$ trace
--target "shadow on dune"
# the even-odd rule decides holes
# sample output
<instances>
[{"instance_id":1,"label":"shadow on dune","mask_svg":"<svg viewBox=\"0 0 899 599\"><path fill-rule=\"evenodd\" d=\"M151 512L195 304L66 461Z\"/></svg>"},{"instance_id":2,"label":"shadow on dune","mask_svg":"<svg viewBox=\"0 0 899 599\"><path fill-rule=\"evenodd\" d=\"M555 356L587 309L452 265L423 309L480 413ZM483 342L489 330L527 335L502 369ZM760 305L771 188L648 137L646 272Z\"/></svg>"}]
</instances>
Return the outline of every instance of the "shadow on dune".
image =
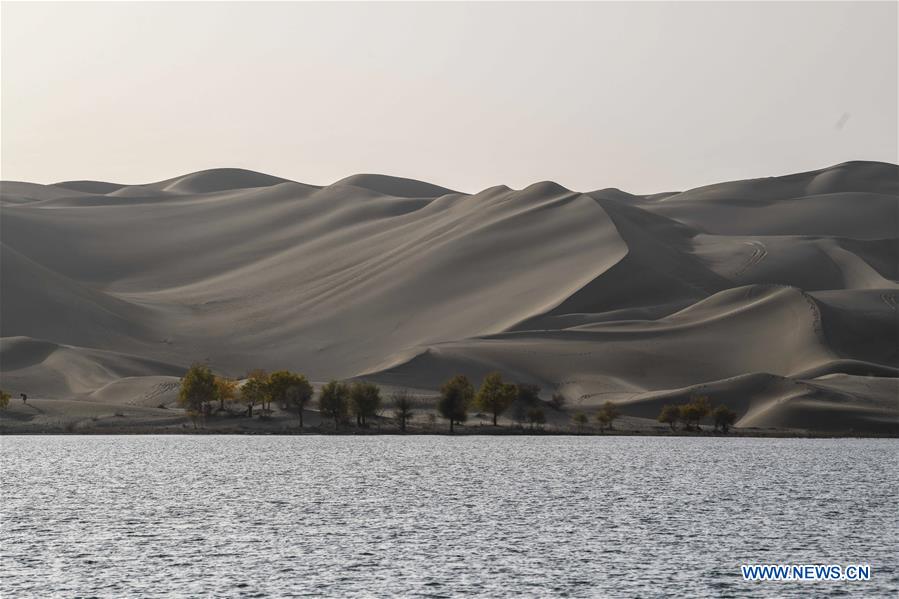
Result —
<instances>
[{"instance_id":1,"label":"shadow on dune","mask_svg":"<svg viewBox=\"0 0 899 599\"><path fill-rule=\"evenodd\" d=\"M4 387L42 390L49 397L93 396L109 402L151 402L193 360L206 360L220 372L235 376L255 367L300 369L316 380L364 375L387 384L434 389L451 374L464 373L476 381L492 370L565 396L571 409L589 410L609 398L633 416L653 417L659 406L702 391L740 411L741 425L830 430L895 430L899 417L894 394L899 355L897 262L899 206L899 169L892 164L851 162L807 173L710 185L689 191L640 196L612 188L582 193L545 181L517 191L500 185L471 195L421 181L371 174L354 175L327 186L308 185L242 169L213 169L140 186L76 180L51 186L9 181L0 184L2 250L0 310L3 340L0 369Z\"/></svg>"}]
</instances>

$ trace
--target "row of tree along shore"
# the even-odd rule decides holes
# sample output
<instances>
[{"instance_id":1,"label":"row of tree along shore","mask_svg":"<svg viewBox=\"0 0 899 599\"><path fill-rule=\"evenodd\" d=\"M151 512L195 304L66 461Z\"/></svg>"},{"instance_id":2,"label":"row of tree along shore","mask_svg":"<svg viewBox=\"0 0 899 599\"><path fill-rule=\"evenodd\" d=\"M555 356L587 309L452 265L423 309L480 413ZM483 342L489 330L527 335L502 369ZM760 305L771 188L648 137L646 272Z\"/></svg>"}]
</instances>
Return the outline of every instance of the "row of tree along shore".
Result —
<instances>
[{"instance_id":1,"label":"row of tree along shore","mask_svg":"<svg viewBox=\"0 0 899 599\"><path fill-rule=\"evenodd\" d=\"M295 411L302 430L304 410L311 406L315 390L305 375L285 370L269 373L264 370L251 370L243 381L217 376L204 364L194 364L182 378L178 401L188 414L196 427L203 426L207 417L223 412L234 415L234 406L240 406L239 414L252 419L254 412L263 419L271 414L273 403L284 409ZM489 416L494 426L499 426L499 418L512 407L517 407L512 418L519 423L526 423L533 429L541 429L548 420L544 407L564 414L565 397L555 393L547 403L539 399L540 388L536 385L504 382L500 373L493 372L487 375L477 391L465 375L456 375L442 384L436 404L437 413L448 422L450 433L454 432L455 426L466 422L472 409ZM385 399L376 383L358 380L349 382L332 380L320 388L317 404L321 419L333 422L335 431L348 426L355 420L356 427L366 428L388 409L403 433L421 408L407 390L397 391ZM736 414L723 405L713 410L707 397L698 397L681 406L664 406L657 420L670 426L673 432L680 423L684 430L699 430L699 423L710 416L714 417L715 429L726 433L736 420ZM614 423L621 415L620 407L607 400L593 416L600 432L614 429ZM579 412L570 416L577 430L582 433L591 421L587 414ZM434 420L434 415L428 411L426 416Z\"/></svg>"}]
</instances>

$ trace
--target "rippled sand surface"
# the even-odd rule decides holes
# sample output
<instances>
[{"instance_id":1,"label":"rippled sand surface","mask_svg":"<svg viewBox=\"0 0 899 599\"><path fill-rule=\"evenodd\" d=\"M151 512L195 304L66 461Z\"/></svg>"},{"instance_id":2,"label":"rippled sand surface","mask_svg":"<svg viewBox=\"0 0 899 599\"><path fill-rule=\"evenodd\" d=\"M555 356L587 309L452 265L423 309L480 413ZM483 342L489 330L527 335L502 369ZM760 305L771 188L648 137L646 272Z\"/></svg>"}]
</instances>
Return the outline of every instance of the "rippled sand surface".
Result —
<instances>
[{"instance_id":1,"label":"rippled sand surface","mask_svg":"<svg viewBox=\"0 0 899 599\"><path fill-rule=\"evenodd\" d=\"M462 596L683 597L840 596L895 596L899 589L899 471L896 440L855 440L525 437L133 437L2 437L1 441L2 507L0 594L5 597L48 596L152 597L167 596ZM741 563L871 563L874 578L868 582L745 583L740 576Z\"/></svg>"}]
</instances>

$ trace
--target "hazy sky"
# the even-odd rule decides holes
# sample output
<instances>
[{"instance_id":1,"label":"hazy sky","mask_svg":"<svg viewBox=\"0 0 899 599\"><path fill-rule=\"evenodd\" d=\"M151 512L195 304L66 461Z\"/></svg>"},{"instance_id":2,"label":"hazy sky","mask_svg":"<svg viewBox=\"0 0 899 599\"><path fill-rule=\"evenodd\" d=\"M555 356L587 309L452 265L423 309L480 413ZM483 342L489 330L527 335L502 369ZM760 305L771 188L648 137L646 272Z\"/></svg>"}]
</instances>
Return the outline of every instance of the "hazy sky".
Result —
<instances>
[{"instance_id":1,"label":"hazy sky","mask_svg":"<svg viewBox=\"0 0 899 599\"><path fill-rule=\"evenodd\" d=\"M75 178L141 184L211 167L237 166L320 185L360 171L414 177L470 192L501 183L515 187L550 178L579 191L612 186L643 193L692 187L716 181L809 170L852 159L897 161L897 3L729 3L440 4L160 3L2 3L2 178L47 183Z\"/></svg>"}]
</instances>

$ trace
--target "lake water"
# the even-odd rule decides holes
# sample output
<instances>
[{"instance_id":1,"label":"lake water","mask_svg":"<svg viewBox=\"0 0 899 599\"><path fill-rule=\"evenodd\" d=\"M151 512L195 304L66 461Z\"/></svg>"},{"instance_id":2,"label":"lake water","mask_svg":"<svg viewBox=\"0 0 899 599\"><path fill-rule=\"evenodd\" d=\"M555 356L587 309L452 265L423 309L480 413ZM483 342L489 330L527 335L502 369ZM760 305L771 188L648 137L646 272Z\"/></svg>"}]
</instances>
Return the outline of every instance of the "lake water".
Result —
<instances>
[{"instance_id":1,"label":"lake water","mask_svg":"<svg viewBox=\"0 0 899 599\"><path fill-rule=\"evenodd\" d=\"M36 436L0 438L2 501L0 593L3 597L278 596L456 596L685 597L838 596L895 597L899 589L899 442L892 440L725 439L610 437L500 437ZM743 582L741 563L870 563L873 579L867 582Z\"/></svg>"}]
</instances>

